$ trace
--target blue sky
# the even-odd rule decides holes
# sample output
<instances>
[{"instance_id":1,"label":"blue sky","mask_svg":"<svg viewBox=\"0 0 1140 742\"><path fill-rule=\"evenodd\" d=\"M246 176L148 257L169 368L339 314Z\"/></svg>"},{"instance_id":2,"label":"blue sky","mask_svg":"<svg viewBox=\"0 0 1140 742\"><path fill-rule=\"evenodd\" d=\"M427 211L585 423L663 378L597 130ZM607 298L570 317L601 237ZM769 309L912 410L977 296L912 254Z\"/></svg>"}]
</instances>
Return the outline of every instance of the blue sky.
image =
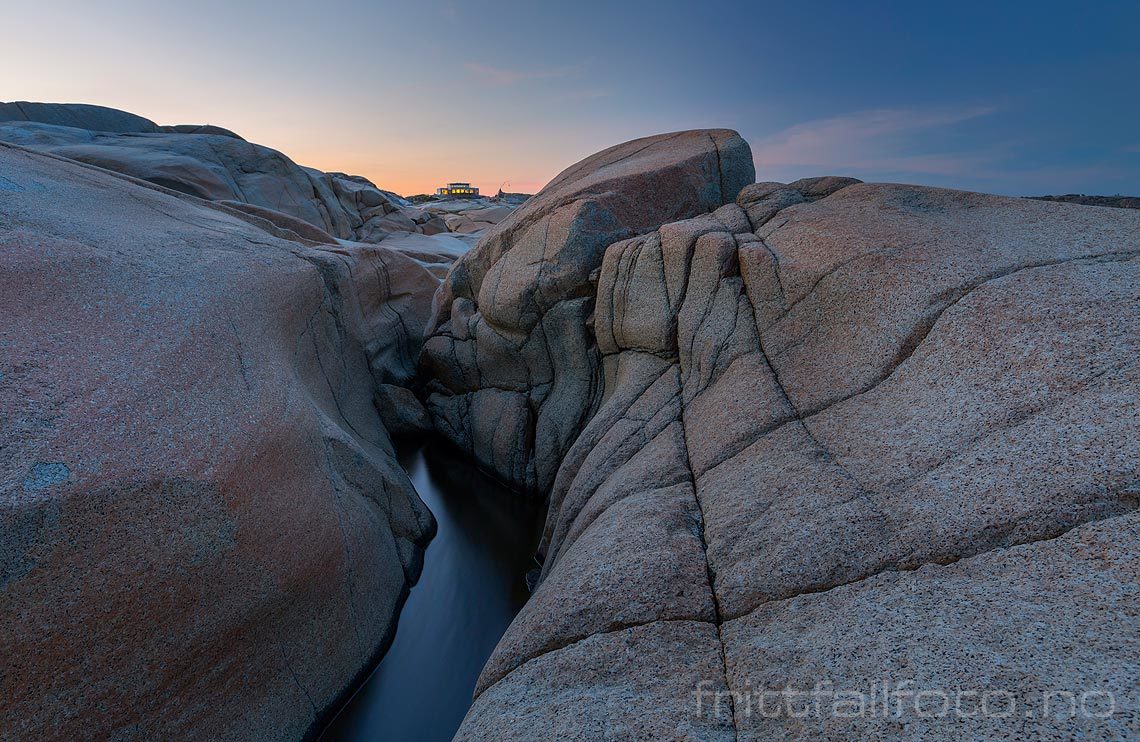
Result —
<instances>
[{"instance_id":1,"label":"blue sky","mask_svg":"<svg viewBox=\"0 0 1140 742\"><path fill-rule=\"evenodd\" d=\"M788 3L662 2L329 2L60 0L47 9L25 4L4 10L10 32L0 52L0 98L91 102L125 108L165 123L209 121L284 151L306 165L358 172L402 193L427 189L446 180L469 179L486 189L534 190L564 167L596 150L638 136L686 128L721 126L738 129L754 147L759 180L785 180L826 173L1018 194L1071 192L1140 194L1140 2L927 2L834 2Z\"/></svg>"}]
</instances>

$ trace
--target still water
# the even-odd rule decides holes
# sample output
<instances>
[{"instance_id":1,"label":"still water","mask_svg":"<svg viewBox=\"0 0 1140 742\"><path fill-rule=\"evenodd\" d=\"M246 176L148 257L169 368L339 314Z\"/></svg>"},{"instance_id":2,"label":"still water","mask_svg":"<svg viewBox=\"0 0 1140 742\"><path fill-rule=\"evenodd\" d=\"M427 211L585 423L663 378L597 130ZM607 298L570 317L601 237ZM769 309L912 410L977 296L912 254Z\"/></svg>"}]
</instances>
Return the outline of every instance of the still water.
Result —
<instances>
[{"instance_id":1,"label":"still water","mask_svg":"<svg viewBox=\"0 0 1140 742\"><path fill-rule=\"evenodd\" d=\"M478 674L503 632L528 598L524 574L535 565L533 557L539 536L541 508L531 499L512 493L478 472L470 463L444 447L431 444L401 452L400 458L418 493L437 519L438 531L426 550L423 572L402 610L393 643L377 669L329 726L321 740L365 742L413 740L427 742L450 740L466 713Z\"/></svg>"}]
</instances>

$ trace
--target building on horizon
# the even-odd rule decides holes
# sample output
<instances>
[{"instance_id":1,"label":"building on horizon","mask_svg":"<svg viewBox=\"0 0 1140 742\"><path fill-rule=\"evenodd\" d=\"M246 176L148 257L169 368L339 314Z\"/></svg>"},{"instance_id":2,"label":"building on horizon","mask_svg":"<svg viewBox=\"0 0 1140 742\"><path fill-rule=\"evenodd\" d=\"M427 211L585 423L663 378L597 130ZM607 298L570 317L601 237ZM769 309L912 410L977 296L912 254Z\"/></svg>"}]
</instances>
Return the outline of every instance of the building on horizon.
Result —
<instances>
[{"instance_id":1,"label":"building on horizon","mask_svg":"<svg viewBox=\"0 0 1140 742\"><path fill-rule=\"evenodd\" d=\"M479 196L479 189L466 182L452 182L443 187L436 189L436 196L468 197L475 197Z\"/></svg>"}]
</instances>

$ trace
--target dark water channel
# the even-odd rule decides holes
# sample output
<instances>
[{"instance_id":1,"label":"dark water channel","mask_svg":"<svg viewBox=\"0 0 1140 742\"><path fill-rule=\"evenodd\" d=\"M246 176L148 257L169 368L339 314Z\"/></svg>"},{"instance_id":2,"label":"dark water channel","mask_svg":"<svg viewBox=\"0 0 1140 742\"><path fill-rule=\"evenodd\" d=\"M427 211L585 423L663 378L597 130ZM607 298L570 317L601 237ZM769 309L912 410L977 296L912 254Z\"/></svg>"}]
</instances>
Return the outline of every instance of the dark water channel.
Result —
<instances>
[{"instance_id":1,"label":"dark water channel","mask_svg":"<svg viewBox=\"0 0 1140 742\"><path fill-rule=\"evenodd\" d=\"M430 444L401 452L400 459L419 494L437 519L438 532L426 550L422 577L413 588L399 618L393 644L373 674L327 728L321 740L432 742L450 740L466 713L478 674L503 632L527 599L525 573L535 566L533 556L541 526L539 505L529 498L512 493L477 471L470 463L444 447Z\"/></svg>"}]
</instances>

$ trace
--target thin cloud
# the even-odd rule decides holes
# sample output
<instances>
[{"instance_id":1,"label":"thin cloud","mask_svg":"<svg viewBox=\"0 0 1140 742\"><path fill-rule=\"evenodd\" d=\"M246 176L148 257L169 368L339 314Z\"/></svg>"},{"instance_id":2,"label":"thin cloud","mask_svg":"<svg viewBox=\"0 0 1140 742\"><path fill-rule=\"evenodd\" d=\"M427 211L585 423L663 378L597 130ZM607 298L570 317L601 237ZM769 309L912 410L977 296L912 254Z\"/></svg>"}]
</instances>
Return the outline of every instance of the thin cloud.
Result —
<instances>
[{"instance_id":1,"label":"thin cloud","mask_svg":"<svg viewBox=\"0 0 1140 742\"><path fill-rule=\"evenodd\" d=\"M478 63L466 63L465 68L481 82L488 85L497 86L510 86L529 81L567 77L573 72L575 68L567 67L543 70L521 70L501 68Z\"/></svg>"},{"instance_id":2,"label":"thin cloud","mask_svg":"<svg viewBox=\"0 0 1140 742\"><path fill-rule=\"evenodd\" d=\"M928 154L902 154L908 138L992 114L996 109L989 107L928 110L909 108L867 110L798 124L759 140L753 148L755 159L761 169L780 168L819 168L908 172L937 175L957 175L973 171L986 159L978 155L968 156L932 153Z\"/></svg>"},{"instance_id":3,"label":"thin cloud","mask_svg":"<svg viewBox=\"0 0 1140 742\"><path fill-rule=\"evenodd\" d=\"M1140 153L1140 144L1136 144L1138 145L1127 146L1123 148L1123 151L1127 153Z\"/></svg>"}]
</instances>

